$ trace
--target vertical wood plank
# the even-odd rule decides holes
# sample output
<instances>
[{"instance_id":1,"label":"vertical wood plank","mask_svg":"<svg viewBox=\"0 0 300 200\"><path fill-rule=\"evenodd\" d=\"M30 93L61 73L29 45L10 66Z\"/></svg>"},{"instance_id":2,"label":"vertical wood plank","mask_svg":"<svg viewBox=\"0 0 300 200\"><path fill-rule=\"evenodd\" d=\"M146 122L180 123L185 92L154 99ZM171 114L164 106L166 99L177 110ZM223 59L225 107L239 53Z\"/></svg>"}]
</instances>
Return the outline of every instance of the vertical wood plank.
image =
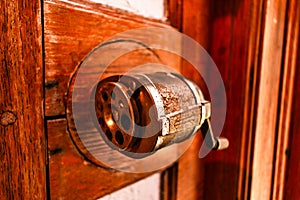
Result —
<instances>
[{"instance_id":1,"label":"vertical wood plank","mask_svg":"<svg viewBox=\"0 0 300 200\"><path fill-rule=\"evenodd\" d=\"M174 165L165 170L161 173L161 178L160 195L160 199L163 200L174 200L178 199L177 196L177 189L178 171L178 163L175 163Z\"/></svg>"},{"instance_id":2,"label":"vertical wood plank","mask_svg":"<svg viewBox=\"0 0 300 200\"><path fill-rule=\"evenodd\" d=\"M199 159L198 154L202 141L201 134L197 133L193 143L189 149L184 154L180 159L178 164L177 193L177 200L199 200L203 199L204 187L204 167L203 162Z\"/></svg>"},{"instance_id":3,"label":"vertical wood plank","mask_svg":"<svg viewBox=\"0 0 300 200\"><path fill-rule=\"evenodd\" d=\"M183 8L183 4L187 3L182 1L184 0L167 0L167 16L168 20L172 26L176 28L177 28L180 32L182 28Z\"/></svg>"},{"instance_id":4,"label":"vertical wood plank","mask_svg":"<svg viewBox=\"0 0 300 200\"><path fill-rule=\"evenodd\" d=\"M300 148L299 144L300 136L300 125L299 121L300 117L300 102L299 98L300 90L300 30L300 1L292 0L288 12L288 22L287 45L286 49L287 52L285 65L288 69L287 69L286 73L293 77L294 83L287 80L289 84L287 92L292 92L292 104L288 101L287 108L291 108L289 113L285 113L282 117L286 117L290 120L290 124L286 125L284 119L282 126L287 129L284 133L289 135L282 139L283 146L282 151L279 155L282 161L275 166L279 168L279 173L274 174L278 180L273 184L275 184L274 193L273 191L274 198L283 196L287 200L300 199L300 189L299 191L300 183L300 163L299 156ZM291 94L289 93L286 99L290 101ZM291 67L291 73L287 70ZM288 138L289 140L288 144L285 143ZM284 172L281 171L280 170L285 170Z\"/></svg>"},{"instance_id":5,"label":"vertical wood plank","mask_svg":"<svg viewBox=\"0 0 300 200\"><path fill-rule=\"evenodd\" d=\"M255 20L258 5L249 0L237 1L215 1L210 5L209 36L209 46L208 50L219 69L225 85L227 100L227 105L219 105L222 106L227 106L226 120L224 126L221 136L228 138L230 144L228 149L216 152L212 152L203 159L204 163L204 199L241 199L244 193L242 189L246 182L246 178L248 173L246 168L247 162L248 143L247 139L251 137L248 131L251 120L253 118L251 109L253 100L253 85L254 87L253 75L255 71L252 59L257 56L253 52L257 50L257 33L252 33L258 31L257 27L252 27ZM242 174L245 178L245 182L241 182L240 177ZM249 52L253 53L249 57Z\"/></svg>"},{"instance_id":6,"label":"vertical wood plank","mask_svg":"<svg viewBox=\"0 0 300 200\"><path fill-rule=\"evenodd\" d=\"M219 1L211 5L212 22L211 20L211 39L209 49L211 55L219 69L225 85L227 100L227 105L219 105L222 106L227 106L227 110L226 119L222 133L222 136L228 138L230 145L228 149L218 152L213 152L204 158L205 166L205 174L204 199L236 199L238 187L238 177L240 168L239 163L240 156L243 118L238 116L243 116L243 111L245 100L245 86L247 83L247 64L247 51L248 42L247 38L249 29L249 11L244 10L244 5L248 6L246 1Z\"/></svg>"},{"instance_id":7,"label":"vertical wood plank","mask_svg":"<svg viewBox=\"0 0 300 200\"><path fill-rule=\"evenodd\" d=\"M248 41L249 41L248 50L247 69L246 74L247 80L245 86L245 103L243 117L243 128L241 141L240 160L238 186L238 190L237 199L249 199L250 193L250 189L252 170L252 166L253 146L255 122L256 117L257 101L259 82L260 61L261 57L259 52L261 48L261 30L263 26L262 18L263 14L263 1L257 1L255 2L247 1L248 7L246 10L249 12L250 18L248 25L251 27L249 32Z\"/></svg>"},{"instance_id":8,"label":"vertical wood plank","mask_svg":"<svg viewBox=\"0 0 300 200\"><path fill-rule=\"evenodd\" d=\"M299 175L298 178L293 175L289 177L288 184L290 179L294 179L293 184L286 187L288 195L285 196L285 191L287 168L289 143L290 137L294 137L291 133L295 134L299 133L300 128L296 126L291 130L293 124L292 119L300 119L295 117L298 115L292 111L298 111L300 102L295 96L300 92L296 90L300 84L295 84L295 79L300 79L300 71L295 71L299 65L300 47L299 49L300 13L300 2L296 0L291 0L288 7L287 14L285 45L285 51L282 76L282 83L280 99L278 130L277 142L275 151L276 155L274 174L273 189L272 199L282 199L285 197L288 199L300 199L300 192L297 197L290 196L290 189L296 185L298 191L299 185ZM298 152L293 150L293 156ZM297 162L291 167L297 166ZM293 108L293 98L295 103ZM298 108L294 106L298 106Z\"/></svg>"},{"instance_id":9,"label":"vertical wood plank","mask_svg":"<svg viewBox=\"0 0 300 200\"><path fill-rule=\"evenodd\" d=\"M0 138L0 195L1 199L46 199L46 161L43 113L43 76L42 53L42 45L41 14L40 1L28 0L19 1L1 0L0 5L1 42L0 43L0 58L1 62L0 67Z\"/></svg>"},{"instance_id":10,"label":"vertical wood plank","mask_svg":"<svg viewBox=\"0 0 300 200\"><path fill-rule=\"evenodd\" d=\"M179 160L178 164L177 187L177 199L182 200L188 200L203 199L204 187L204 165L203 161L198 156L199 151L202 144L202 140L201 133L197 133L195 137L194 141L188 150L183 155ZM210 28L209 24L210 10L210 3L205 0L191 0L187 1L173 0L173 4L175 2L183 8L176 8L182 11L182 18L177 17L174 24L185 34L192 38L200 44L205 48L208 48L209 40L209 32ZM198 84L203 86L202 78L199 74L191 65L186 62L183 62L182 69L182 74L189 78Z\"/></svg>"},{"instance_id":11,"label":"vertical wood plank","mask_svg":"<svg viewBox=\"0 0 300 200\"><path fill-rule=\"evenodd\" d=\"M272 191L273 159L275 149L274 149L276 134L276 129L279 93L280 78L282 59L282 54L285 23L285 16L287 1L283 0L266 1L265 21L261 66L261 75L259 89L257 117L256 122L254 147L252 179L251 188L251 199L270 199Z\"/></svg>"},{"instance_id":12,"label":"vertical wood plank","mask_svg":"<svg viewBox=\"0 0 300 200\"><path fill-rule=\"evenodd\" d=\"M294 93L292 109L291 128L289 146L285 153L286 153L288 157L287 164L287 169L285 175L284 189L283 193L284 199L289 200L300 199L300 189L299 191L300 184L299 179L300 181L300 162L299 157L300 147L299 143L300 139L300 125L299 121L300 117L300 102L299 98L300 90L300 67L296 67L296 75L294 85ZM296 62L296 66L300 66L300 50L299 48L300 44L298 40L298 57Z\"/></svg>"}]
</instances>

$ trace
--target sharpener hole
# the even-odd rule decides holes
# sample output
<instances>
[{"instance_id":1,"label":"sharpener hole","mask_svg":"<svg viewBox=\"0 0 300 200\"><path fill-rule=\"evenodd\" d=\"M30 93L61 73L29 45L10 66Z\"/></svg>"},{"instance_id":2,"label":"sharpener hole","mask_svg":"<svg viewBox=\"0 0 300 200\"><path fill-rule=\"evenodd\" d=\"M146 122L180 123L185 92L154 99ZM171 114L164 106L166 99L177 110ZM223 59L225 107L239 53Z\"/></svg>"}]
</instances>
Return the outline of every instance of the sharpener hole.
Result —
<instances>
[{"instance_id":1,"label":"sharpener hole","mask_svg":"<svg viewBox=\"0 0 300 200\"><path fill-rule=\"evenodd\" d=\"M117 131L115 137L117 138L115 138L119 145L122 145L124 143L124 139L123 134L119 131Z\"/></svg>"},{"instance_id":2,"label":"sharpener hole","mask_svg":"<svg viewBox=\"0 0 300 200\"><path fill-rule=\"evenodd\" d=\"M111 134L110 130L106 130L105 134L106 134L107 137L111 142L112 138L112 132Z\"/></svg>"},{"instance_id":3,"label":"sharpener hole","mask_svg":"<svg viewBox=\"0 0 300 200\"><path fill-rule=\"evenodd\" d=\"M108 100L108 94L105 92L103 92L102 95L103 100L106 101Z\"/></svg>"}]
</instances>

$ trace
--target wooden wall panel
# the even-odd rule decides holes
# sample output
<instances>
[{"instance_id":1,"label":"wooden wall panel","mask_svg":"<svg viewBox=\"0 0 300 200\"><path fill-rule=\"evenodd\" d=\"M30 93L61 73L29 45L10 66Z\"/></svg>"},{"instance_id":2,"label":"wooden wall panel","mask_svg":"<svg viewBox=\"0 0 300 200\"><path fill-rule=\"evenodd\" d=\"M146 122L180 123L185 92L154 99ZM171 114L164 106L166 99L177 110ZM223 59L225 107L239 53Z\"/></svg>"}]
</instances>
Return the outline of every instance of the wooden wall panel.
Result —
<instances>
[{"instance_id":1,"label":"wooden wall panel","mask_svg":"<svg viewBox=\"0 0 300 200\"><path fill-rule=\"evenodd\" d=\"M203 159L204 165L204 199L243 199L244 192L238 189L244 188L247 181L245 176L250 172L246 167L245 159L247 158L247 149L250 144L249 139L253 136L249 132L249 128L251 124L253 101L253 92L255 88L254 76L257 74L254 62L257 57L255 52L258 48L258 39L260 24L260 20L258 14L260 10L260 4L245 0L246 1L214 1L209 4L209 17L205 23L207 26L197 30L200 35L202 30L208 30L207 37L208 42L207 49L213 59L218 67L224 81L227 98L227 105L219 105L222 106L227 106L227 112L226 119L221 136L228 138L230 144L228 149L216 152L212 152ZM194 26L187 21L185 26ZM242 182L239 178L244 175ZM193 32L191 27L188 31Z\"/></svg>"},{"instance_id":2,"label":"wooden wall panel","mask_svg":"<svg viewBox=\"0 0 300 200\"><path fill-rule=\"evenodd\" d=\"M46 199L46 154L43 113L43 82L42 47L41 10L40 1L28 0L20 1L0 0L0 21L1 31L0 54L0 127L0 199Z\"/></svg>"},{"instance_id":3,"label":"wooden wall panel","mask_svg":"<svg viewBox=\"0 0 300 200\"><path fill-rule=\"evenodd\" d=\"M45 77L46 99L46 116L50 116L65 115L64 95L67 91L67 87L71 74L87 54L98 45L105 40L118 33L131 29L150 26L163 27L170 27L161 22L148 20L138 16L119 13L117 10L111 10L98 4L92 3L86 0L70 1L63 1L57 0L53 1L47 0L44 2L45 26L45 65L46 70Z\"/></svg>"},{"instance_id":4,"label":"wooden wall panel","mask_svg":"<svg viewBox=\"0 0 300 200\"><path fill-rule=\"evenodd\" d=\"M189 1L183 3L183 8L182 31L200 43L210 54L218 66L225 83L227 95L227 100L229 104L228 111L228 115L242 115L237 112L243 110L243 103L244 99L239 97L243 95L243 91L231 84L239 82L246 82L245 77L247 70L236 65L235 71L232 70L233 64L231 57L237 51L232 49L232 45L245 45L245 41L242 41L243 38L237 37L238 41L233 44L234 25L233 25L236 14L239 10L239 3L218 1L211 2L205 1ZM197 138L196 142L189 151L193 151L183 156L179 162L179 171L178 192L180 199L225 199L230 199L235 198L236 193L239 162L239 152L240 144L232 148L231 143L238 144L240 137L233 136L232 132L228 131L231 126L229 119L225 125L225 130L227 126L227 131L223 131L222 136L228 137L230 142L230 146L228 150L217 152L211 152L205 159L199 160L198 155L202 142L201 137ZM184 63L182 71L187 76L202 86L201 77L192 67ZM240 62L245 62L247 54L244 52L240 52L241 59ZM235 126L233 132L240 132L242 126ZM234 103L234 98L239 98L240 100ZM241 121L236 123L242 125L242 117ZM232 109L233 103L237 108ZM206 92L206 98L209 98ZM189 12L192 10L196 12ZM225 181L229 183L224 184Z\"/></svg>"},{"instance_id":5,"label":"wooden wall panel","mask_svg":"<svg viewBox=\"0 0 300 200\"><path fill-rule=\"evenodd\" d=\"M45 105L46 103L45 114L47 119L47 129L49 157L50 195L51 199L58 199L62 198L71 199L95 199L112 192L151 174L132 174L120 172L95 165L80 153L72 141L67 129L65 110L65 95L67 91L70 78L76 68L88 53L105 40L118 33L135 28L146 27L171 27L166 23L147 19L126 13L122 13L118 10L112 10L90 1L82 0L63 1L61 0L46 0L44 3L44 11L45 61ZM169 64L179 70L179 59L165 52L158 51L152 52L138 51L133 53L134 57L122 57L113 62L109 73L117 73L124 72L131 65L141 62L156 62L160 61ZM156 57L161 55L160 60Z\"/></svg>"},{"instance_id":6,"label":"wooden wall panel","mask_svg":"<svg viewBox=\"0 0 300 200\"><path fill-rule=\"evenodd\" d=\"M299 71L296 67L299 59L299 19L300 5L296 0L287 1L283 0L267 1L228 1L211 1L205 5L199 6L201 1L193 2L194 1L184 2L184 6L196 12L186 12L183 8L182 31L204 44L219 68L225 84L227 97L227 116L222 135L229 139L230 145L228 150L210 153L204 160L204 187L199 189L204 191L204 199L281 199L285 198L294 199L298 197L297 191L299 179L298 174L299 162L296 155L300 152L296 145L299 131L295 121L300 119L296 113L300 102L296 99ZM202 81L191 68L184 64L183 72L192 79ZM208 17L205 16L209 7ZM290 154L291 159L287 160ZM206 36L206 40L201 38Z\"/></svg>"},{"instance_id":7,"label":"wooden wall panel","mask_svg":"<svg viewBox=\"0 0 300 200\"><path fill-rule=\"evenodd\" d=\"M259 136L262 131L258 127L265 127L268 123L271 127L266 137L273 137L268 140L259 138L255 140L262 145L264 141L268 141L271 147L275 144L275 132L277 112L277 101L271 100L271 95L264 95L264 87L272 86L277 91L275 96L278 97L278 91L280 83L281 59L284 25L285 1L280 1L268 2L264 1L256 2L244 0L245 1L213 1L206 5L197 7L195 1L192 5L199 9L199 12L183 13L183 32L200 41L199 38L206 36L206 42L208 51L219 68L225 84L227 97L227 116L222 135L229 139L230 145L228 150L217 152L213 152L204 159L205 172L204 173L204 199L238 199L249 198L250 191L249 190L252 179L252 172L264 171L262 167L252 171L253 143L255 135ZM268 173L272 175L273 149L268 156L271 166ZM193 80L201 80L188 68L183 70L190 74ZM270 99L269 103L266 99L259 100L261 108L258 108L258 102L259 98L258 93L262 97ZM261 154L263 148L253 153L262 157L267 154ZM277 54L276 59L266 58L272 54ZM257 113L265 115L258 120L256 119ZM252 188L260 188L259 184L256 182ZM276 66L276 72L272 69L268 65ZM256 180L259 180L264 175L258 175ZM268 106L261 106L262 102L268 104ZM264 182L271 185L271 180ZM263 193L262 191L256 193L259 195ZM209 17L204 17L207 12ZM273 93L272 89L266 90ZM208 6L209 12L206 11ZM270 192L271 188L267 191Z\"/></svg>"},{"instance_id":8,"label":"wooden wall panel","mask_svg":"<svg viewBox=\"0 0 300 200\"><path fill-rule=\"evenodd\" d=\"M259 69L257 65L259 58L258 54L259 48L262 3L250 1L209 1L184 1L182 12L183 14L181 31L188 35L200 43L209 52L219 68L225 84L227 95L227 117L222 135L228 138L230 142L229 149L218 152L212 152L205 159L199 160L198 154L202 142L199 136L188 153L180 159L178 166L178 199L229 199L242 198L246 196L251 170L251 143L253 136L251 129L253 124L255 101L256 82ZM204 86L201 78L193 68L184 62L182 71L185 75L198 83L199 85ZM206 97L209 98L209 94L205 91ZM179 4L181 1L172 1ZM184 185L190 185L185 188ZM205 75L208 76L209 72Z\"/></svg>"},{"instance_id":9,"label":"wooden wall panel","mask_svg":"<svg viewBox=\"0 0 300 200\"><path fill-rule=\"evenodd\" d=\"M81 154L79 152L74 145L66 129L66 119L58 119L56 120L50 120L47 122L48 136L48 148L50 156L49 163L50 189L50 195L51 199L96 199L112 192L149 175L149 173L137 174L126 173L97 166L90 162Z\"/></svg>"},{"instance_id":10,"label":"wooden wall panel","mask_svg":"<svg viewBox=\"0 0 300 200\"><path fill-rule=\"evenodd\" d=\"M219 68L221 74L225 85L227 100L227 112L225 124L221 135L228 138L230 145L228 149L223 151L210 153L204 160L205 164L205 174L204 199L237 199L238 181L239 169L243 125L243 116L247 81L247 55L248 37L250 26L246 24L250 22L250 18L249 14L245 15L247 7L247 2L243 1L216 1L211 7L212 11L211 34L209 52Z\"/></svg>"}]
</instances>

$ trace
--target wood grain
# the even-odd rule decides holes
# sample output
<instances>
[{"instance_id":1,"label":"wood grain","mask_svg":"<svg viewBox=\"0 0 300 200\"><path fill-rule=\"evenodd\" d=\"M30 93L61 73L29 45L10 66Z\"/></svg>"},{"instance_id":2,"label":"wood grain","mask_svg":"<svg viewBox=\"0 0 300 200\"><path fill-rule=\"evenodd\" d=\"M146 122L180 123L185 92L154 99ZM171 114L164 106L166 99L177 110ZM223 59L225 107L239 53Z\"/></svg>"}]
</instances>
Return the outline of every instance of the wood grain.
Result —
<instances>
[{"instance_id":1,"label":"wood grain","mask_svg":"<svg viewBox=\"0 0 300 200\"><path fill-rule=\"evenodd\" d=\"M244 187L246 183L239 183L239 176L245 172L245 167L240 163L248 159L246 154L241 154L242 150L247 151L248 146L244 145L247 138L251 137L248 131L252 120L254 116L248 110L253 106L252 102L255 100L252 95L254 83L253 80L254 64L250 61L257 56L256 51L258 49L257 36L259 29L253 25L255 20L259 21L261 19L253 18L259 10L257 4L253 5L252 1L243 0L245 1L217 1L200 8L205 10L198 13L205 13L209 16L198 16L194 13L186 12L185 15L191 15L188 20L183 22L183 31L194 38L202 42L212 57L219 69L225 84L227 99L227 105L219 105L222 106L227 106L227 114L225 124L221 136L228 138L230 144L229 148L223 151L212 152L202 160L204 167L203 199L242 199L244 192L239 193L239 189ZM195 75L192 70L187 68L187 74L192 74L192 79L201 82L201 79ZM251 50L251 56L248 55ZM193 3L190 8L195 5Z\"/></svg>"},{"instance_id":2,"label":"wood grain","mask_svg":"<svg viewBox=\"0 0 300 200\"><path fill-rule=\"evenodd\" d=\"M1 62L0 67L0 139L0 195L1 199L46 199L46 154L44 128L43 113L43 76L42 53L41 6L39 1L12 1L0 0L0 13L1 34L0 51L0 58Z\"/></svg>"},{"instance_id":3,"label":"wood grain","mask_svg":"<svg viewBox=\"0 0 300 200\"><path fill-rule=\"evenodd\" d=\"M249 40L248 38L249 43L247 53L248 51L247 66L247 79L245 87L245 103L243 117L243 130L241 139L240 162L240 166L238 182L238 199L249 199L251 189L250 188L252 173L253 142L255 134L254 131L256 120L255 122L257 111L257 98L259 89L260 75L260 66L261 57L260 53L261 47L261 43L263 23L262 19L263 17L263 1L258 2L253 2L252 4L250 18L251 18L250 22Z\"/></svg>"},{"instance_id":4,"label":"wood grain","mask_svg":"<svg viewBox=\"0 0 300 200\"><path fill-rule=\"evenodd\" d=\"M182 18L184 17L183 12L183 4L188 4L192 5L192 4L184 2L183 0L167 0L167 16L168 20L172 26L176 28L180 31L182 31Z\"/></svg>"},{"instance_id":5,"label":"wood grain","mask_svg":"<svg viewBox=\"0 0 300 200\"><path fill-rule=\"evenodd\" d=\"M177 199L188 200L203 199L204 187L204 162L198 156L200 148L202 144L202 140L201 133L197 133L193 143L188 150L180 159L178 162L178 169L177 192ZM182 10L182 16L180 19L179 17L175 18L176 22L175 25L182 25L178 28L185 34L191 37L205 48L207 49L210 40L209 33L210 27L209 23L210 19L210 2L203 0L177 1L173 0L173 4L177 2L176 6L180 6L183 8L177 8L178 10ZM187 62L183 62L182 67L182 74L194 81L199 85L206 95L206 98L208 98L207 91L205 91L205 85L201 77L197 71ZM176 17L175 13L172 14ZM193 10L193 12L189 11Z\"/></svg>"},{"instance_id":6,"label":"wood grain","mask_svg":"<svg viewBox=\"0 0 300 200\"><path fill-rule=\"evenodd\" d=\"M67 126L65 116L65 95L68 90L68 84L72 74L87 54L103 41L118 33L131 29L136 28L153 26L158 27L171 27L166 24L161 22L146 19L132 15L122 13L118 10L113 10L91 2L83 0L73 1L44 1L45 19L45 70L46 116L52 118L47 123L48 146L50 154L50 161L49 165L50 177L50 195L51 199L57 199L61 198L72 199L95 199L112 192L151 174L131 174L114 171L94 164L77 149L67 131ZM154 52L147 50L133 52L131 55L124 55L113 62L105 75L119 74L137 65L149 62L165 63L174 68L179 69L179 59L167 53L158 50Z\"/></svg>"},{"instance_id":7,"label":"wood grain","mask_svg":"<svg viewBox=\"0 0 300 200\"><path fill-rule=\"evenodd\" d=\"M189 149L183 155L178 162L177 195L176 199L181 200L186 200L203 199L204 187L204 166L202 160L199 159L198 154L203 141L201 135L201 133L197 133L193 143Z\"/></svg>"},{"instance_id":8,"label":"wood grain","mask_svg":"<svg viewBox=\"0 0 300 200\"><path fill-rule=\"evenodd\" d=\"M56 116L65 114L64 96L67 91L67 87L71 74L89 52L105 40L116 34L130 29L153 26L160 27L169 27L168 25L161 22L145 19L141 17L121 13L117 10L112 10L97 4L85 0L77 1L62 1L58 0L52 1L44 1L45 27L45 68L46 108L45 107L46 116Z\"/></svg>"},{"instance_id":9,"label":"wood grain","mask_svg":"<svg viewBox=\"0 0 300 200\"><path fill-rule=\"evenodd\" d=\"M295 60L296 71L295 73L294 92L292 108L291 119L290 129L289 142L288 148L284 152L287 157L286 170L284 179L285 181L283 186L283 182L280 182L280 185L275 185L277 190L274 192L278 192L283 192L284 199L291 200L300 198L300 193L299 189L300 185L300 165L299 156L300 148L299 144L300 136L300 125L299 121L300 117L300 103L298 95L300 92L300 68L298 67L300 64L300 48L299 31L298 36L297 52ZM284 187L284 191L280 191L281 187ZM295 25L299 27L299 23ZM298 17L299 15L299 8L298 10ZM299 7L298 1L297 3ZM299 16L298 19L299 21Z\"/></svg>"},{"instance_id":10,"label":"wood grain","mask_svg":"<svg viewBox=\"0 0 300 200\"><path fill-rule=\"evenodd\" d=\"M165 170L161 173L161 177L160 194L160 199L163 200L174 200L178 199L178 193L177 186L179 174L178 173L178 163L176 163L169 168Z\"/></svg>"},{"instance_id":11,"label":"wood grain","mask_svg":"<svg viewBox=\"0 0 300 200\"><path fill-rule=\"evenodd\" d=\"M183 8L183 31L197 40L208 33L206 40L207 48L218 66L225 83L228 103L227 108L227 119L222 134L230 140L230 148L225 151L213 152L204 159L205 164L204 179L204 199L280 199L287 198L296 200L300 193L297 191L299 179L299 162L295 155L300 151L297 144L299 129L296 120L300 118L295 113L299 106L299 102L296 98L299 71L296 67L299 59L299 3L295 1L244 1L219 1L210 4L207 20L201 22L204 18L194 13L208 13L204 5L200 9L194 1L189 8L199 9L199 12L186 12ZM195 71L184 65L183 72L201 84L201 78L197 77ZM289 156L295 156L289 161ZM199 26L203 28L193 28Z\"/></svg>"},{"instance_id":12,"label":"wood grain","mask_svg":"<svg viewBox=\"0 0 300 200\"><path fill-rule=\"evenodd\" d=\"M299 181L298 171L292 172L293 175L289 174L291 172L287 167L289 156L289 151L293 152L290 166L292 170L299 168L299 163L298 158L295 160L295 154L299 154L300 150L293 141L298 141L297 136L300 131L298 123L295 121L300 118L296 111L300 109L300 102L296 97L299 92L299 87L300 83L294 81L300 79L300 70L296 71L299 65L300 47L300 41L300 1L293 0L288 2L288 6L286 24L286 29L284 48L285 56L284 54L283 60L282 85L280 91L281 95L280 98L277 140L275 150L275 160L273 180L273 188L272 199L296 199L300 198L300 194L296 188L300 188ZM290 144L293 144L292 148L290 148Z\"/></svg>"},{"instance_id":13,"label":"wood grain","mask_svg":"<svg viewBox=\"0 0 300 200\"><path fill-rule=\"evenodd\" d=\"M149 175L149 173L135 174L125 173L96 166L89 161L81 154L79 152L74 145L66 129L66 119L58 119L56 120L50 120L47 122L48 138L49 139L48 146L49 153L50 189L50 195L51 199L96 199L112 192Z\"/></svg>"},{"instance_id":14,"label":"wood grain","mask_svg":"<svg viewBox=\"0 0 300 200\"><path fill-rule=\"evenodd\" d=\"M250 197L253 199L269 199L271 198L274 155L274 151L277 129L277 115L279 100L278 102L279 93L283 43L285 23L285 11L287 3L285 0L277 0L267 3L265 10L265 25L263 29L264 33L263 38L263 48L261 52L262 54L261 67L260 75L261 73L258 98L258 108L256 122L254 148L252 180Z\"/></svg>"}]
</instances>

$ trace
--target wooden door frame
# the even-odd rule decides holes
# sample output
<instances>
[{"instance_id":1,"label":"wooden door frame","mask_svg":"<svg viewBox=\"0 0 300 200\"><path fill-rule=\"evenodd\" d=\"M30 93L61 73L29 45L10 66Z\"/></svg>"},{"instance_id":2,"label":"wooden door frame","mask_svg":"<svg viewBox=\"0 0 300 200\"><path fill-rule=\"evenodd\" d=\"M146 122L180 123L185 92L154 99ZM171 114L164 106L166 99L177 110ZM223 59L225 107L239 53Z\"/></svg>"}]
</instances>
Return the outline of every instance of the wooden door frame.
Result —
<instances>
[{"instance_id":1,"label":"wooden door frame","mask_svg":"<svg viewBox=\"0 0 300 200\"><path fill-rule=\"evenodd\" d=\"M0 68L0 76L1 80L0 93L0 130L1 136L0 141L1 157L0 168L1 172L0 181L0 194L1 198L10 199L45 199L47 187L46 184L46 145L44 123L44 112L43 107L44 97L43 76L44 72L43 63L41 8L41 2L33 0L15 1L9 1L1 0L1 13L0 22L2 27L0 49L0 57L1 61Z\"/></svg>"},{"instance_id":2,"label":"wooden door frame","mask_svg":"<svg viewBox=\"0 0 300 200\"><path fill-rule=\"evenodd\" d=\"M246 50L246 56L233 59L244 59L244 64L246 76L245 84L244 109L242 113L243 121L241 133L231 133L235 134L242 134L238 144L234 143L236 151L240 151L237 179L233 181L237 196L229 196L224 190L221 198L254 199L260 198L267 199L283 199L285 192L285 185L288 159L291 142L290 134L293 105L297 89L294 88L296 73L297 58L299 54L299 21L300 3L295 0L288 1L282 0L256 2L245 0L239 6L229 11L228 16L232 15L233 23L240 23L236 20L245 20L242 28L247 39L241 42ZM218 28L226 27L227 17L213 16L217 9L218 2L171 0L172 9L176 8L180 14L171 17L182 32L191 36L205 46L212 55L219 59L211 44L218 39L210 36L214 31L211 27L214 19L224 21ZM178 165L178 191L177 196L181 199L189 199L181 187L194 184L193 175L186 173L186 168L180 168L186 158L184 156ZM200 193L204 193L203 198L208 198L210 193L218 192L218 186L212 185L207 185L207 179L202 182L198 182L199 194L198 198L202 197ZM221 184L228 184L228 180L223 180L221 172L211 175L204 171L204 178L209 177L214 179ZM228 158L213 157L205 160L197 166L201 170L205 170L206 160L220 159L226 164ZM238 13L233 13L242 11L243 16L239 17ZM234 6L238 2L231 2ZM233 38L238 42L239 38ZM195 165L193 162L189 161L190 164ZM236 32L240 31L237 26ZM197 153L192 152L190 156Z\"/></svg>"}]
</instances>

